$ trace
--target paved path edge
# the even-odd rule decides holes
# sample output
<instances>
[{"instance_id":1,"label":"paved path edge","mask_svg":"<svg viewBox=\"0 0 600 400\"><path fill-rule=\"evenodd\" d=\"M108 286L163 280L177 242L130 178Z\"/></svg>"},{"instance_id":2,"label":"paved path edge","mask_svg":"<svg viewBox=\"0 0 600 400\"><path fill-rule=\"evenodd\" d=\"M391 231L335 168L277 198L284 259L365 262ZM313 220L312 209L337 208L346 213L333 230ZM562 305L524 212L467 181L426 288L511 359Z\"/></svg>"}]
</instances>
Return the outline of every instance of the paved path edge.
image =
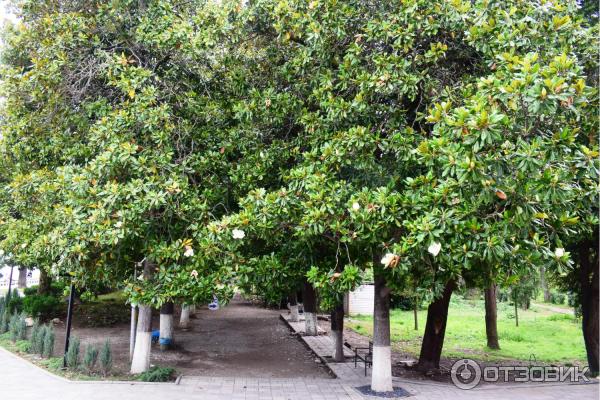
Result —
<instances>
[{"instance_id":1,"label":"paved path edge","mask_svg":"<svg viewBox=\"0 0 600 400\"><path fill-rule=\"evenodd\" d=\"M131 381L107 380L72 380L56 374L52 372L9 350L0 345L0 351L12 357L28 364L39 370L51 378L70 384L110 384L133 385L179 385L182 375L178 376L174 382L153 382Z\"/></svg>"}]
</instances>

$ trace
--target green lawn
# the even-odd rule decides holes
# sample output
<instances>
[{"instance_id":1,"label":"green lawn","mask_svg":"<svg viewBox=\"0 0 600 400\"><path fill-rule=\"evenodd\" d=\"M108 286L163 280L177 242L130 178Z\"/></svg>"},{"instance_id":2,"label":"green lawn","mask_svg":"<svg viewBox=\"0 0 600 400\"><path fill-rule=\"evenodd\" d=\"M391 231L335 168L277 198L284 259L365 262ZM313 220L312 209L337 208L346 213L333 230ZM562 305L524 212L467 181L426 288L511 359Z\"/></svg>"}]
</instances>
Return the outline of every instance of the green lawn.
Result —
<instances>
[{"instance_id":1,"label":"green lawn","mask_svg":"<svg viewBox=\"0 0 600 400\"><path fill-rule=\"evenodd\" d=\"M510 359L529 360L533 354L538 361L563 364L578 363L586 363L586 357L580 322L571 315L560 314L534 306L529 311L519 310L519 327L515 327L514 308L506 303L498 303L498 326L501 350L494 351L486 347L484 312L483 300L465 300L460 297L454 297L450 307L443 355L449 357L467 357L482 360L503 360ZM426 310L419 311L419 331L415 331L412 311L391 310L391 332L393 345L396 350L418 355L426 318ZM347 325L359 333L371 336L372 332L372 318L368 316L352 316Z\"/></svg>"}]
</instances>

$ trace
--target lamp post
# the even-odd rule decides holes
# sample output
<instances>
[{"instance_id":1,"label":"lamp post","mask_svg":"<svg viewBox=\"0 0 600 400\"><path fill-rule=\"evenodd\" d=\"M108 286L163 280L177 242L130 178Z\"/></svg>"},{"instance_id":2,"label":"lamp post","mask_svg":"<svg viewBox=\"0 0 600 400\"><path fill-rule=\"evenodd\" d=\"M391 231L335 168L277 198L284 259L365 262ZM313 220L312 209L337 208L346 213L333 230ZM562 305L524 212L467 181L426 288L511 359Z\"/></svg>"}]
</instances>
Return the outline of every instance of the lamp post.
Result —
<instances>
[{"instance_id":1,"label":"lamp post","mask_svg":"<svg viewBox=\"0 0 600 400\"><path fill-rule=\"evenodd\" d=\"M6 298L6 304L8 305L9 300L10 301L12 286L12 281L13 275L14 265L11 265L11 268L9 276L8 292Z\"/></svg>"},{"instance_id":2,"label":"lamp post","mask_svg":"<svg viewBox=\"0 0 600 400\"><path fill-rule=\"evenodd\" d=\"M72 282L70 286L70 291L68 305L68 309L66 327L65 344L63 360L63 367L66 368L67 364L67 353L69 346L71 330L72 321L73 305L75 290L74 284Z\"/></svg>"}]
</instances>

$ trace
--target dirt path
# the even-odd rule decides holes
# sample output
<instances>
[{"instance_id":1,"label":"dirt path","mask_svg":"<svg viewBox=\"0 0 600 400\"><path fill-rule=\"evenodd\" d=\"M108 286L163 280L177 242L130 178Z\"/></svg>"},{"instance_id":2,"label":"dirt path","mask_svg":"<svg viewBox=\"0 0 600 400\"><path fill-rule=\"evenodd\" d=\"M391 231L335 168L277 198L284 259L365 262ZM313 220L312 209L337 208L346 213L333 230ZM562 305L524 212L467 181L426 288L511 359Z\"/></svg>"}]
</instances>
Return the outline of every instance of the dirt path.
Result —
<instances>
[{"instance_id":1,"label":"dirt path","mask_svg":"<svg viewBox=\"0 0 600 400\"><path fill-rule=\"evenodd\" d=\"M534 306L557 313L571 315L573 315L573 310L571 309L566 309L549 305L540 303L533 303Z\"/></svg>"},{"instance_id":2,"label":"dirt path","mask_svg":"<svg viewBox=\"0 0 600 400\"><path fill-rule=\"evenodd\" d=\"M315 362L315 357L288 329L279 318L280 310L269 310L257 307L237 297L231 304L216 311L209 311L206 307L199 308L191 322L191 329L185 332L176 327L174 338L178 349L162 352L153 344L151 360L152 364L175 367L178 374L229 377L227 376L272 378L330 378L327 370L320 364ZM115 361L115 367L121 372L127 372L129 364L129 324L124 324L109 328L73 328L73 334L81 338L82 351L87 343L101 343L107 338L111 339ZM57 344L56 354L59 355L63 352L64 326L60 324L57 328ZM159 329L158 313L153 320L153 329ZM179 314L174 315L178 323Z\"/></svg>"}]
</instances>

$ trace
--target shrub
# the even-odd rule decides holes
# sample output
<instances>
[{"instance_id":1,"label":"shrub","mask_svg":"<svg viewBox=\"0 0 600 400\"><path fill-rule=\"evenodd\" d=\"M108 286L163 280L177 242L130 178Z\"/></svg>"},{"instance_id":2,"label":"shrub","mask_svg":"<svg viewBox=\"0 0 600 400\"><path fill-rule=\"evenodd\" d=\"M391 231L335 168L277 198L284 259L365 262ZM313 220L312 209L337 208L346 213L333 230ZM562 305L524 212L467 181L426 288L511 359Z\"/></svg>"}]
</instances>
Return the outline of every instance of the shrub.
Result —
<instances>
[{"instance_id":1,"label":"shrub","mask_svg":"<svg viewBox=\"0 0 600 400\"><path fill-rule=\"evenodd\" d=\"M23 311L33 317L47 320L60 315L62 311L62 303L58 298L48 295L35 295L28 296L23 299Z\"/></svg>"},{"instance_id":2,"label":"shrub","mask_svg":"<svg viewBox=\"0 0 600 400\"><path fill-rule=\"evenodd\" d=\"M18 340L16 343L16 347L19 352L28 353L31 351L31 342L26 340Z\"/></svg>"},{"instance_id":3,"label":"shrub","mask_svg":"<svg viewBox=\"0 0 600 400\"><path fill-rule=\"evenodd\" d=\"M85 350L83 361L84 368L85 368L87 372L91 372L93 369L97 361L99 352L97 348L96 347L92 345L88 345Z\"/></svg>"},{"instance_id":4,"label":"shrub","mask_svg":"<svg viewBox=\"0 0 600 400\"><path fill-rule=\"evenodd\" d=\"M556 314L549 316L547 319L550 321L575 321L575 317L573 315L567 314Z\"/></svg>"},{"instance_id":5,"label":"shrub","mask_svg":"<svg viewBox=\"0 0 600 400\"><path fill-rule=\"evenodd\" d=\"M20 316L16 313L14 313L10 318L9 323L9 327L10 339L15 343L18 339L20 327L20 321L19 323Z\"/></svg>"},{"instance_id":6,"label":"shrub","mask_svg":"<svg viewBox=\"0 0 600 400\"><path fill-rule=\"evenodd\" d=\"M26 318L24 314L21 314L18 319L17 322L17 340L24 340L26 339L27 329L27 325L25 319Z\"/></svg>"},{"instance_id":7,"label":"shrub","mask_svg":"<svg viewBox=\"0 0 600 400\"><path fill-rule=\"evenodd\" d=\"M79 337L73 336L70 341L68 349L66 355L66 366L72 369L76 369L79 365L80 343Z\"/></svg>"},{"instance_id":8,"label":"shrub","mask_svg":"<svg viewBox=\"0 0 600 400\"><path fill-rule=\"evenodd\" d=\"M43 356L44 352L45 335L47 334L48 330L47 326L43 325L39 326L35 339L35 344L34 342L33 346L35 349L35 353L41 355L39 356Z\"/></svg>"},{"instance_id":9,"label":"shrub","mask_svg":"<svg viewBox=\"0 0 600 400\"><path fill-rule=\"evenodd\" d=\"M48 294L53 296L59 298L64 296L64 292L67 285L65 283L58 281L53 281L50 286ZM23 290L24 296L38 295L39 285L34 285Z\"/></svg>"},{"instance_id":10,"label":"shrub","mask_svg":"<svg viewBox=\"0 0 600 400\"><path fill-rule=\"evenodd\" d=\"M33 354L37 354L40 353L39 347L38 338L43 328L43 327L39 325L39 321L35 320L33 325L32 327L30 339L31 345L29 351L29 352Z\"/></svg>"},{"instance_id":11,"label":"shrub","mask_svg":"<svg viewBox=\"0 0 600 400\"><path fill-rule=\"evenodd\" d=\"M10 314L7 307L3 307L2 314L1 312L0 319L0 334L2 334L8 332L9 326Z\"/></svg>"},{"instance_id":12,"label":"shrub","mask_svg":"<svg viewBox=\"0 0 600 400\"><path fill-rule=\"evenodd\" d=\"M110 340L106 340L100 351L99 355L100 367L102 373L105 377L109 373L112 368L112 362L113 364L112 355Z\"/></svg>"},{"instance_id":13,"label":"shrub","mask_svg":"<svg viewBox=\"0 0 600 400\"><path fill-rule=\"evenodd\" d=\"M551 292L550 301L554 304L561 304L561 305L565 303L566 295L562 293L558 292Z\"/></svg>"},{"instance_id":14,"label":"shrub","mask_svg":"<svg viewBox=\"0 0 600 400\"><path fill-rule=\"evenodd\" d=\"M22 311L23 303L23 298L19 296L18 291L15 290L11 296L6 307L9 313L19 313Z\"/></svg>"},{"instance_id":15,"label":"shrub","mask_svg":"<svg viewBox=\"0 0 600 400\"><path fill-rule=\"evenodd\" d=\"M45 331L43 343L43 348L42 355L48 358L52 356L54 352L55 333L52 327L53 326L46 326Z\"/></svg>"},{"instance_id":16,"label":"shrub","mask_svg":"<svg viewBox=\"0 0 600 400\"><path fill-rule=\"evenodd\" d=\"M411 296L393 295L391 298L390 304L391 308L396 309L400 309L404 311L410 311L414 309L415 301L416 301L415 297ZM420 309L422 306L422 300L418 298L417 303L417 307Z\"/></svg>"},{"instance_id":17,"label":"shrub","mask_svg":"<svg viewBox=\"0 0 600 400\"><path fill-rule=\"evenodd\" d=\"M141 381L150 382L166 382L172 380L175 370L170 367L165 367L155 366L139 375L138 379Z\"/></svg>"}]
</instances>

